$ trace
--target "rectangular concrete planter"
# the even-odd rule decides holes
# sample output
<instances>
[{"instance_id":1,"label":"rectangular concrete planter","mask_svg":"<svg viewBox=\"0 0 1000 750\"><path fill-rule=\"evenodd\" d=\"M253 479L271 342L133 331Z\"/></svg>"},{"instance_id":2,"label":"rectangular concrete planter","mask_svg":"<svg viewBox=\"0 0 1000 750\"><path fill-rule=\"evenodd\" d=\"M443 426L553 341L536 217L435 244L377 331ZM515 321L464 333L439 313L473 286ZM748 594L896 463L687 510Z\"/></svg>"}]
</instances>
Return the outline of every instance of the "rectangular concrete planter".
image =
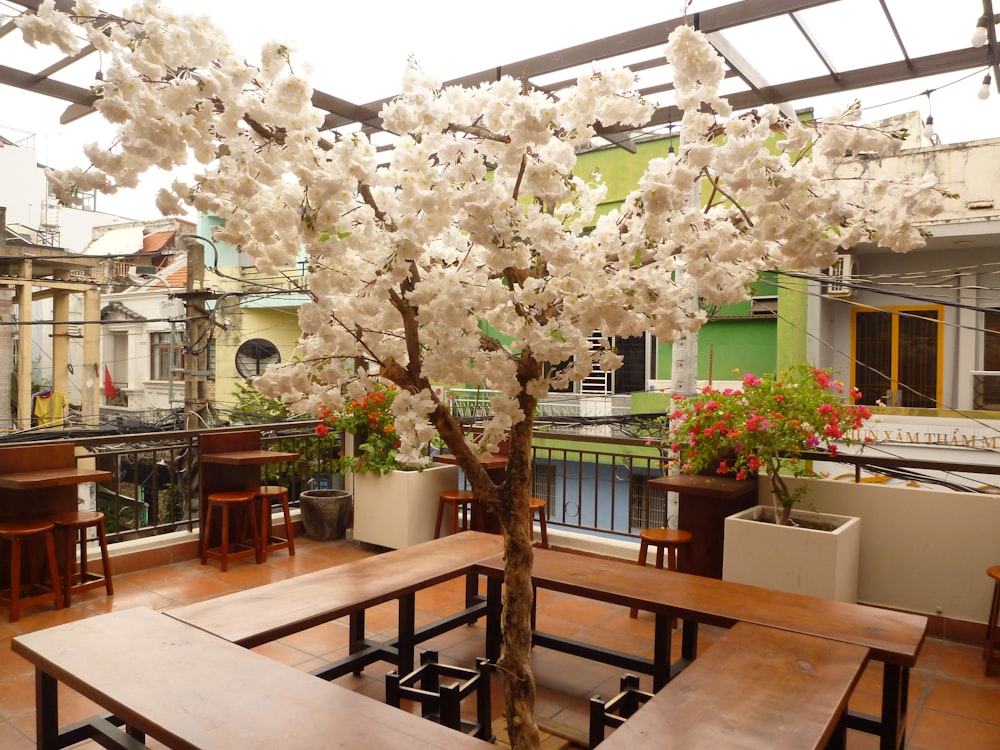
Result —
<instances>
[{"instance_id":1,"label":"rectangular concrete planter","mask_svg":"<svg viewBox=\"0 0 1000 750\"><path fill-rule=\"evenodd\" d=\"M434 538L438 496L442 490L458 488L459 467L438 464L421 471L393 471L383 475L367 473L352 474L354 502L354 540L387 548L398 549L414 545ZM451 532L442 528L442 534Z\"/></svg>"},{"instance_id":2,"label":"rectangular concrete planter","mask_svg":"<svg viewBox=\"0 0 1000 750\"><path fill-rule=\"evenodd\" d=\"M779 526L773 523L773 507L757 506L725 518L723 576L724 580L849 602L857 602L861 530L860 518L793 509L792 518L801 526ZM821 528L807 528L805 524L816 524Z\"/></svg>"}]
</instances>

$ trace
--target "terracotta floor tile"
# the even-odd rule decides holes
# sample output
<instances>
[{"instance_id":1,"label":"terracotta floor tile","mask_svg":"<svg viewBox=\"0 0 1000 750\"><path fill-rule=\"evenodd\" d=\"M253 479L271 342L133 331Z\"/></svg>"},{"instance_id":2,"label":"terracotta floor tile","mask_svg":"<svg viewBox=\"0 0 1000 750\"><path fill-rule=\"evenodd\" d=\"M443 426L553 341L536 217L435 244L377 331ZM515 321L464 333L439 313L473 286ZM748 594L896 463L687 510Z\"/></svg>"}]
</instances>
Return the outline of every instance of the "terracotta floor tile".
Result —
<instances>
[{"instance_id":1,"label":"terracotta floor tile","mask_svg":"<svg viewBox=\"0 0 1000 750\"><path fill-rule=\"evenodd\" d=\"M35 706L35 690L33 674L29 676L0 680L0 719L11 720L29 714L33 715Z\"/></svg>"},{"instance_id":2,"label":"terracotta floor tile","mask_svg":"<svg viewBox=\"0 0 1000 750\"><path fill-rule=\"evenodd\" d=\"M299 650L308 655L319 655L347 645L349 638L349 631L346 619L323 624L286 637L280 640L279 643Z\"/></svg>"},{"instance_id":3,"label":"terracotta floor tile","mask_svg":"<svg viewBox=\"0 0 1000 750\"><path fill-rule=\"evenodd\" d=\"M571 621L583 625L593 625L621 612L622 608L615 605L589 600L574 596L567 596L562 599L543 607L539 606L537 610L540 617L544 612L545 616Z\"/></svg>"},{"instance_id":4,"label":"terracotta floor tile","mask_svg":"<svg viewBox=\"0 0 1000 750\"><path fill-rule=\"evenodd\" d=\"M446 614L458 611L464 608L465 604L464 584L461 589L456 590L443 586L435 587L417 592L415 598L417 609L422 612Z\"/></svg>"},{"instance_id":5,"label":"terracotta floor tile","mask_svg":"<svg viewBox=\"0 0 1000 750\"><path fill-rule=\"evenodd\" d=\"M13 725L7 722L0 722L0 746L6 750L31 750L36 747L33 737L28 737Z\"/></svg>"},{"instance_id":6,"label":"terracotta floor tile","mask_svg":"<svg viewBox=\"0 0 1000 750\"><path fill-rule=\"evenodd\" d=\"M0 623L0 748L13 750L34 747L34 683L31 665L10 651L10 637L116 609L139 606L163 609L326 568L373 554L374 550L347 541L323 542L298 537L295 557L282 550L272 554L263 566L247 560L234 562L227 574L220 571L217 561L203 567L196 559L116 576L114 598L97 589L77 596L69 609L57 611L49 605L32 609L17 623ZM911 675L908 750L1000 750L1000 678L984 678L979 648L929 638ZM585 741L590 696L614 697L623 670L538 647L532 653L532 665L538 682L537 716L542 727ZM538 627L544 631L631 653L648 655L652 648L654 620L648 612L630 620L627 609L548 591L538 592ZM317 669L347 655L348 619L343 618L256 648L256 652L304 671ZM483 650L486 629L481 621L474 626L457 628L420 645L420 649L438 649L444 662L471 667ZM417 626L464 607L465 581L459 577L417 595ZM346 675L335 682L379 700L384 699L385 674L393 668L389 663L375 663L358 675ZM851 701L851 708L876 714L880 709L882 667L874 662L866 670ZM392 637L397 627L397 604L387 603L368 611L365 630L370 637ZM95 705L70 691L60 691L64 717L82 718L96 712ZM492 717L502 725L503 695L501 679L494 674L491 679ZM878 747L877 737L850 731L847 750L873 750ZM726 630L703 625L699 627L698 650L703 653ZM552 750L565 747L566 741L556 736L545 741ZM679 656L680 629L673 631L672 655ZM642 689L651 689L650 675L640 675ZM465 716L473 716L471 707L463 705ZM419 710L411 701L406 710ZM485 593L485 580L478 587Z\"/></svg>"},{"instance_id":7,"label":"terracotta floor tile","mask_svg":"<svg viewBox=\"0 0 1000 750\"><path fill-rule=\"evenodd\" d=\"M1000 687L993 689L948 679L938 676L934 681L925 703L926 709L994 723L999 734L1000 732Z\"/></svg>"},{"instance_id":8,"label":"terracotta floor tile","mask_svg":"<svg viewBox=\"0 0 1000 750\"><path fill-rule=\"evenodd\" d=\"M946 750L959 748L973 750L1000 750L1000 724L988 723L937 711L924 710L910 736L908 750Z\"/></svg>"}]
</instances>

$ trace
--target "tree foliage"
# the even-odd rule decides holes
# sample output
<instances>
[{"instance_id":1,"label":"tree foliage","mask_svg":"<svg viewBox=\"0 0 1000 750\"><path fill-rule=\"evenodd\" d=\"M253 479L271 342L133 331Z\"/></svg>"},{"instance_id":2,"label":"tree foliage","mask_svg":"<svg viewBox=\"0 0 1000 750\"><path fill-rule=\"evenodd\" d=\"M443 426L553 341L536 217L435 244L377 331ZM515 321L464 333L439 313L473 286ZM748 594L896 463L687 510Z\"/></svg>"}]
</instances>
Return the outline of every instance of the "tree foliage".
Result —
<instances>
[{"instance_id":1,"label":"tree foliage","mask_svg":"<svg viewBox=\"0 0 1000 750\"><path fill-rule=\"evenodd\" d=\"M29 43L55 43L66 53L79 49L82 35L102 53L106 66L97 109L118 128L114 145L87 147L92 168L51 174L61 196L71 201L76 190L131 188L150 167L172 168L193 159L200 168L193 184L176 183L157 198L160 211L174 214L184 203L226 220L215 237L241 249L266 273L277 274L305 252L309 257L308 302L299 309L300 356L269 371L258 384L265 394L315 416L364 397L378 377L399 387L393 406L401 462L418 462L436 427L477 491L506 528L503 672L510 739L516 749L538 746L530 652L530 448L535 406L551 387L582 379L595 367L614 370L621 362L611 346L592 347L595 330L608 339L652 332L662 342L674 341L702 325L698 302L723 305L746 297L745 287L762 269L828 267L839 249L872 239L902 251L922 242L913 222L936 205L933 177L908 184L866 176L836 180L826 160L852 152L888 153L899 147L898 138L857 125L858 110L813 126L787 120L771 105L736 117L717 92L725 66L703 35L686 26L673 31L665 52L673 67L676 102L683 112L678 153L654 160L619 209L597 215L607 191L597 175L583 178L573 172L578 150L589 148L600 128L624 131L646 123L653 106L634 93L635 77L627 71L595 71L553 94L507 77L472 88L445 87L411 61L404 74L402 94L382 109L380 125L396 138L391 151L379 152L364 132L330 134L287 45L267 44L255 66L238 55L208 18L181 18L151 0L135 4L123 22L99 18L93 1L76 2L74 14L60 13L49 0L17 22ZM431 383L470 384L496 392L480 443L470 443ZM477 452L492 451L509 434L510 458L504 483L493 483L478 463ZM693 198L703 180L712 187L707 203ZM782 135L777 150L767 147L776 132Z\"/></svg>"}]
</instances>

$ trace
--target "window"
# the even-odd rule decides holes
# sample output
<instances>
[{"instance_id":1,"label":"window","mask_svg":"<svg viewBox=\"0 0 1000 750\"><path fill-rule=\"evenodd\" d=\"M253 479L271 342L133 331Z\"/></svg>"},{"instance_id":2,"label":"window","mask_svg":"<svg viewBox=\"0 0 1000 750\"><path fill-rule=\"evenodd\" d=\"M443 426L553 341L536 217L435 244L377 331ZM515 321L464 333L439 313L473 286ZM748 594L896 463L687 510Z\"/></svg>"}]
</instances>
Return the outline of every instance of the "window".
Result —
<instances>
[{"instance_id":1,"label":"window","mask_svg":"<svg viewBox=\"0 0 1000 750\"><path fill-rule=\"evenodd\" d=\"M250 378L262 374L268 365L280 363L280 353L274 344L264 339L251 339L240 345L236 355L236 370L243 378Z\"/></svg>"},{"instance_id":2,"label":"window","mask_svg":"<svg viewBox=\"0 0 1000 750\"><path fill-rule=\"evenodd\" d=\"M973 408L978 409L996 410L1000 409L1000 374L993 373L1000 373L1000 310L989 310L984 312L983 317L982 350L982 369L985 373L978 373L974 375L974 399Z\"/></svg>"},{"instance_id":3,"label":"window","mask_svg":"<svg viewBox=\"0 0 1000 750\"><path fill-rule=\"evenodd\" d=\"M170 332L150 333L150 379L164 381L172 379L183 379L183 352L181 347L176 341L176 337Z\"/></svg>"},{"instance_id":4,"label":"window","mask_svg":"<svg viewBox=\"0 0 1000 750\"><path fill-rule=\"evenodd\" d=\"M623 356L623 364L614 374L614 393L620 394L646 391L648 379L656 377L655 364L656 339L651 334L639 336L624 338L616 338L614 342L618 353Z\"/></svg>"},{"instance_id":5,"label":"window","mask_svg":"<svg viewBox=\"0 0 1000 750\"><path fill-rule=\"evenodd\" d=\"M857 310L854 314L854 362L853 383L862 393L861 403L871 405L879 401L890 406L937 408L941 397L942 324L942 307L894 308L890 310Z\"/></svg>"}]
</instances>

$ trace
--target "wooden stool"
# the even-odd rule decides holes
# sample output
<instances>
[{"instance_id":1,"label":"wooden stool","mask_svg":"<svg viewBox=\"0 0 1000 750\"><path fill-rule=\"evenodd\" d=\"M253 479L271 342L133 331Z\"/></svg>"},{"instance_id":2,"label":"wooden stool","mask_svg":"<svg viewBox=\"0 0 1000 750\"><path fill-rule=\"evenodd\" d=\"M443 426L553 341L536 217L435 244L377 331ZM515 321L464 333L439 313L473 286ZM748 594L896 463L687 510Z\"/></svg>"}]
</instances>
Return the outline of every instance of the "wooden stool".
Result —
<instances>
[{"instance_id":1,"label":"wooden stool","mask_svg":"<svg viewBox=\"0 0 1000 750\"><path fill-rule=\"evenodd\" d=\"M24 520L12 520L0 523L0 541L10 542L11 547L9 596L5 597L9 603L9 620L14 623L19 619L21 607L26 605L37 604L54 601L57 609L63 607L63 596L60 584L54 537L54 522L41 519L26 519ZM52 585L47 587L40 582L29 582L23 585L27 588L28 596L22 597L22 562L23 542L34 538L43 538L46 548L46 561ZM31 595L34 588L41 589L42 593Z\"/></svg>"},{"instance_id":2,"label":"wooden stool","mask_svg":"<svg viewBox=\"0 0 1000 750\"><path fill-rule=\"evenodd\" d=\"M103 513L95 511L71 511L53 515L49 517L56 527L65 533L65 572L62 579L65 606L71 606L71 593L102 586L106 588L107 595L113 596L112 576ZM102 574L87 569L87 549L88 545L87 528L95 528L99 545L102 562ZM76 561L75 546L79 543L79 563L78 572L74 572Z\"/></svg>"},{"instance_id":3,"label":"wooden stool","mask_svg":"<svg viewBox=\"0 0 1000 750\"><path fill-rule=\"evenodd\" d=\"M1000 589L1000 565L988 568L987 573L994 581L994 589L989 617L987 624L987 638L984 652L985 664L985 675L989 677L994 664L1000 664L1000 653L995 653L998 647L997 641L1000 634Z\"/></svg>"},{"instance_id":4,"label":"wooden stool","mask_svg":"<svg viewBox=\"0 0 1000 750\"><path fill-rule=\"evenodd\" d=\"M666 528L644 529L640 534L640 546L638 560L638 565L646 566L647 549L651 545L656 547L656 560L655 567L661 570L664 566L664 549L667 549L667 569L672 571L676 570L676 554L677 548L690 542L694 537L690 532ZM637 615L637 608L631 608L629 617L635 619Z\"/></svg>"},{"instance_id":5,"label":"wooden stool","mask_svg":"<svg viewBox=\"0 0 1000 750\"><path fill-rule=\"evenodd\" d=\"M287 488L280 486L265 485L258 488L255 497L260 503L261 511L259 527L261 544L260 562L266 561L268 552L280 549L287 548L290 556L295 556L294 533L290 515L289 500L289 494ZM281 502L284 517L286 538L272 536L272 527L271 508L274 501Z\"/></svg>"},{"instance_id":6,"label":"wooden stool","mask_svg":"<svg viewBox=\"0 0 1000 750\"><path fill-rule=\"evenodd\" d=\"M529 505L530 511L533 516L537 515L539 521L541 540L541 548L548 549L547 522L547 502L541 498L532 497L529 501ZM533 531L533 521L530 526L531 539L534 540Z\"/></svg>"},{"instance_id":7,"label":"wooden stool","mask_svg":"<svg viewBox=\"0 0 1000 750\"><path fill-rule=\"evenodd\" d=\"M440 538L442 522L446 505L450 507L453 533L457 533L460 529L459 522L459 509L463 509L463 515L465 520L464 529L468 530L474 527L474 517L476 510L475 506L479 501L478 495L471 491L457 490L446 490L440 493L435 526L435 538Z\"/></svg>"},{"instance_id":8,"label":"wooden stool","mask_svg":"<svg viewBox=\"0 0 1000 750\"><path fill-rule=\"evenodd\" d=\"M221 570L226 573L229 560L252 555L260 562L260 538L256 516L253 505L255 495L253 491L212 492L207 499L208 503L204 511L204 533L201 545L201 564L206 564L209 557L221 560ZM248 518L251 530L249 542L238 539L230 544L230 507L235 507L243 510L241 529ZM211 548L212 511L217 506L221 512L221 542L219 546Z\"/></svg>"}]
</instances>

